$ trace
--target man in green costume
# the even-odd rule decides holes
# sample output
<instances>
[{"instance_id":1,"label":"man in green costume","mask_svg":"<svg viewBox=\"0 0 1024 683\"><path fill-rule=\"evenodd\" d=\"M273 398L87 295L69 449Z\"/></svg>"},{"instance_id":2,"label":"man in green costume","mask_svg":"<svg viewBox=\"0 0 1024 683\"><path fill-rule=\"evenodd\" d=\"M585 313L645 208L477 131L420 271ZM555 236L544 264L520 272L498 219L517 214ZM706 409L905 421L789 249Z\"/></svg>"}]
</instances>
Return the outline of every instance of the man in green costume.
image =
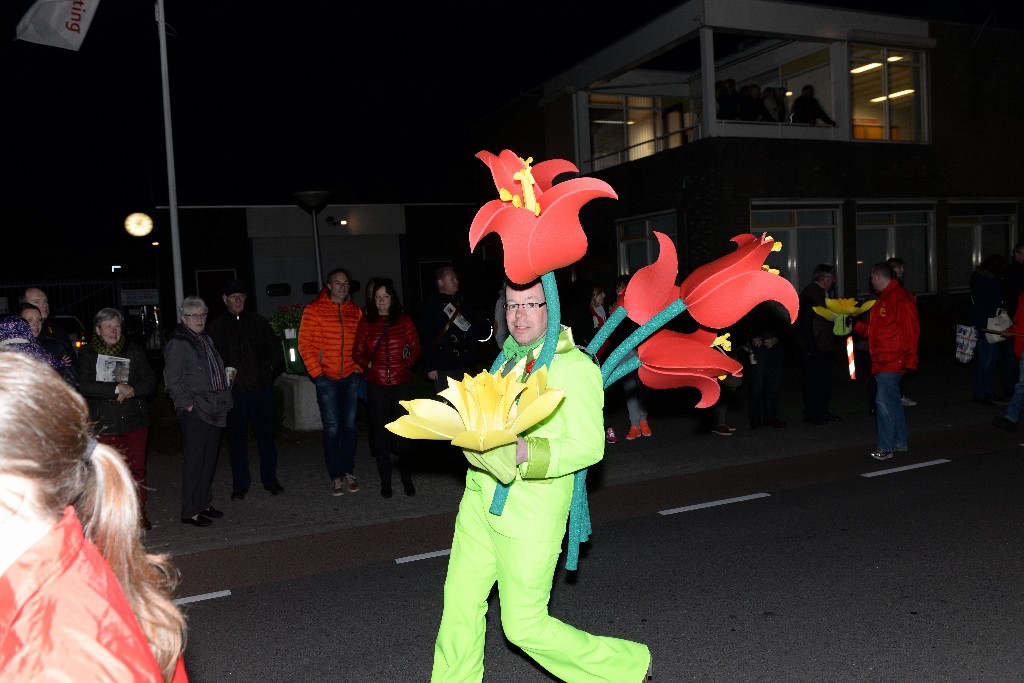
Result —
<instances>
[{"instance_id":1,"label":"man in green costume","mask_svg":"<svg viewBox=\"0 0 1024 683\"><path fill-rule=\"evenodd\" d=\"M554 572L565 532L573 490L573 474L602 460L604 447L602 377L597 365L575 348L570 332L563 327L548 372L547 387L566 390L564 400L550 416L521 435L515 443L488 451L487 457L515 461L517 474L509 490L503 513L497 516L489 511L498 481L488 472L471 466L467 473L466 488L458 513L444 593L444 610L435 647L432 682L461 683L482 681L484 670L485 617L488 595L497 580L501 606L501 620L506 637L557 678L571 682L640 683L649 672L651 656L647 646L635 642L585 633L548 615L548 606ZM548 324L545 294L540 280L526 285L508 284L505 312L510 334L503 347L505 361L499 371L502 376L511 373L525 383L541 350Z\"/></svg>"}]
</instances>

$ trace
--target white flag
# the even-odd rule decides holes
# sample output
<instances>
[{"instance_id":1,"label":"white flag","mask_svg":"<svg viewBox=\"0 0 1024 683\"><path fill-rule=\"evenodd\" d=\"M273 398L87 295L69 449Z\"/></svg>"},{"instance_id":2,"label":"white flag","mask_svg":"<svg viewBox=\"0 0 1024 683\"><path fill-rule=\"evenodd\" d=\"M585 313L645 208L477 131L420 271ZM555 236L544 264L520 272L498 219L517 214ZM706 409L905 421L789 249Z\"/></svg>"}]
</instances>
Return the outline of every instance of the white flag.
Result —
<instances>
[{"instance_id":1,"label":"white flag","mask_svg":"<svg viewBox=\"0 0 1024 683\"><path fill-rule=\"evenodd\" d=\"M100 0L37 0L20 21L16 30L16 39L77 51L80 48Z\"/></svg>"}]
</instances>

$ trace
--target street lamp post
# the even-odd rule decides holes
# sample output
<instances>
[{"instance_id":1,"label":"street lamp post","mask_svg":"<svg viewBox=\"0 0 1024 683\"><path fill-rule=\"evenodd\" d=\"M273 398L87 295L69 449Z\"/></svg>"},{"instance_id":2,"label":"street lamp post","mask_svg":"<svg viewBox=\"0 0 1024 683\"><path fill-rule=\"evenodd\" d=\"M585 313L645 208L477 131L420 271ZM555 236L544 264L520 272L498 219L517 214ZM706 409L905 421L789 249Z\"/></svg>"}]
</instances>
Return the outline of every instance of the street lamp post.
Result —
<instances>
[{"instance_id":1,"label":"street lamp post","mask_svg":"<svg viewBox=\"0 0 1024 683\"><path fill-rule=\"evenodd\" d=\"M323 285L323 278L320 251L318 226L316 217L318 212L323 210L327 205L332 192L324 190L312 190L293 193L293 197L297 205L304 209L311 214L315 255L316 275L318 285Z\"/></svg>"}]
</instances>

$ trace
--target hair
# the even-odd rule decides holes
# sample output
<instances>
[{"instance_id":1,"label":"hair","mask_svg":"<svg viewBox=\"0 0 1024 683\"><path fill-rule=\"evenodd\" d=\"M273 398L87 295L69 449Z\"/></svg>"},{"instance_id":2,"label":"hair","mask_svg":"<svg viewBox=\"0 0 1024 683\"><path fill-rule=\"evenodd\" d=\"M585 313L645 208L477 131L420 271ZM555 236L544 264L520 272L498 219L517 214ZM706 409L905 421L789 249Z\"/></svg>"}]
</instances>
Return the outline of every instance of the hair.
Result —
<instances>
[{"instance_id":1,"label":"hair","mask_svg":"<svg viewBox=\"0 0 1024 683\"><path fill-rule=\"evenodd\" d=\"M378 278L374 284L372 295L369 299L370 303L368 307L366 316L370 322L375 321L380 317L375 300L376 290L383 288L391 297L391 304L387 314L393 321L403 310L401 303L393 282L390 278Z\"/></svg>"},{"instance_id":2,"label":"hair","mask_svg":"<svg viewBox=\"0 0 1024 683\"><path fill-rule=\"evenodd\" d=\"M888 259L887 258L886 263L891 267L901 266L905 267L905 260L899 257L892 257Z\"/></svg>"},{"instance_id":3,"label":"hair","mask_svg":"<svg viewBox=\"0 0 1024 683\"><path fill-rule=\"evenodd\" d=\"M44 290L37 286L33 285L24 288L18 299L19 303L27 303L27 292L32 289L37 289L45 294Z\"/></svg>"},{"instance_id":4,"label":"hair","mask_svg":"<svg viewBox=\"0 0 1024 683\"><path fill-rule=\"evenodd\" d=\"M1016 254L1024 252L1024 241L1020 241L1015 244L1012 250L1011 254Z\"/></svg>"},{"instance_id":5,"label":"hair","mask_svg":"<svg viewBox=\"0 0 1024 683\"><path fill-rule=\"evenodd\" d=\"M34 503L41 512L57 519L68 504L74 506L86 537L95 545L110 566L139 623L166 681L170 681L186 641L185 619L170 597L178 578L177 570L171 565L167 555L146 554L140 540L140 515L135 483L119 452L92 439L89 411L84 399L53 370L22 353L0 353L0 472L33 481L35 490Z\"/></svg>"},{"instance_id":6,"label":"hair","mask_svg":"<svg viewBox=\"0 0 1024 683\"><path fill-rule=\"evenodd\" d=\"M888 261L886 262L878 262L873 265L870 271L871 275L879 275L883 276L888 280L892 280L896 279L895 273Z\"/></svg>"},{"instance_id":7,"label":"hair","mask_svg":"<svg viewBox=\"0 0 1024 683\"><path fill-rule=\"evenodd\" d=\"M99 310L93 318L93 325L94 329L98 329L104 323L114 319L117 319L119 323L123 325L123 315L116 309L108 307Z\"/></svg>"},{"instance_id":8,"label":"hair","mask_svg":"<svg viewBox=\"0 0 1024 683\"><path fill-rule=\"evenodd\" d=\"M1000 274L1004 269L1006 265L1006 258L1000 254L994 253L986 257L978 266L978 270L994 276Z\"/></svg>"},{"instance_id":9,"label":"hair","mask_svg":"<svg viewBox=\"0 0 1024 683\"><path fill-rule=\"evenodd\" d=\"M454 266L450 264L445 264L435 270L434 276L436 281L440 281L445 277L445 273L449 271L455 272Z\"/></svg>"},{"instance_id":10,"label":"hair","mask_svg":"<svg viewBox=\"0 0 1024 683\"><path fill-rule=\"evenodd\" d=\"M820 282L826 277L835 277L834 267L832 265L822 263L815 266L812 275L813 282Z\"/></svg>"},{"instance_id":11,"label":"hair","mask_svg":"<svg viewBox=\"0 0 1024 683\"><path fill-rule=\"evenodd\" d=\"M382 278L377 276L368 278L365 293L365 303L366 301L365 310L368 312L375 308L374 303L374 291Z\"/></svg>"},{"instance_id":12,"label":"hair","mask_svg":"<svg viewBox=\"0 0 1024 683\"><path fill-rule=\"evenodd\" d=\"M189 312L199 309L203 309L204 311L208 311L208 307L204 300L198 296L193 295L185 298L179 308L179 312L182 318Z\"/></svg>"},{"instance_id":13,"label":"hair","mask_svg":"<svg viewBox=\"0 0 1024 683\"><path fill-rule=\"evenodd\" d=\"M21 302L19 309L19 314L23 314L26 310L35 310L41 313L41 311L36 305L25 302Z\"/></svg>"},{"instance_id":14,"label":"hair","mask_svg":"<svg viewBox=\"0 0 1024 683\"><path fill-rule=\"evenodd\" d=\"M344 274L351 284L352 277L348 269L342 268L335 268L328 273L325 278L324 282L325 286L330 282L334 275L340 273Z\"/></svg>"}]
</instances>

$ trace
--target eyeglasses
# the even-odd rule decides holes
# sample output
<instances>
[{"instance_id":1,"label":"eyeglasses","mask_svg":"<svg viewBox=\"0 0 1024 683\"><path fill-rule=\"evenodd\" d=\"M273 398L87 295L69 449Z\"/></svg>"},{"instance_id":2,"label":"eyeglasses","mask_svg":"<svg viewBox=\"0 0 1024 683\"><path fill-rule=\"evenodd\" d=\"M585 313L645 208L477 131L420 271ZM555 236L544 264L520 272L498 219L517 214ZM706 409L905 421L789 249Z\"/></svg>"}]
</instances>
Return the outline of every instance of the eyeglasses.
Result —
<instances>
[{"instance_id":1,"label":"eyeglasses","mask_svg":"<svg viewBox=\"0 0 1024 683\"><path fill-rule=\"evenodd\" d=\"M208 313L202 313L200 314L186 314L185 317L187 317L205 319L208 317Z\"/></svg>"},{"instance_id":2,"label":"eyeglasses","mask_svg":"<svg viewBox=\"0 0 1024 683\"><path fill-rule=\"evenodd\" d=\"M521 308L527 311L533 311L546 305L546 302L528 302L520 304L518 303L505 304L504 309L508 312L514 312Z\"/></svg>"}]
</instances>

